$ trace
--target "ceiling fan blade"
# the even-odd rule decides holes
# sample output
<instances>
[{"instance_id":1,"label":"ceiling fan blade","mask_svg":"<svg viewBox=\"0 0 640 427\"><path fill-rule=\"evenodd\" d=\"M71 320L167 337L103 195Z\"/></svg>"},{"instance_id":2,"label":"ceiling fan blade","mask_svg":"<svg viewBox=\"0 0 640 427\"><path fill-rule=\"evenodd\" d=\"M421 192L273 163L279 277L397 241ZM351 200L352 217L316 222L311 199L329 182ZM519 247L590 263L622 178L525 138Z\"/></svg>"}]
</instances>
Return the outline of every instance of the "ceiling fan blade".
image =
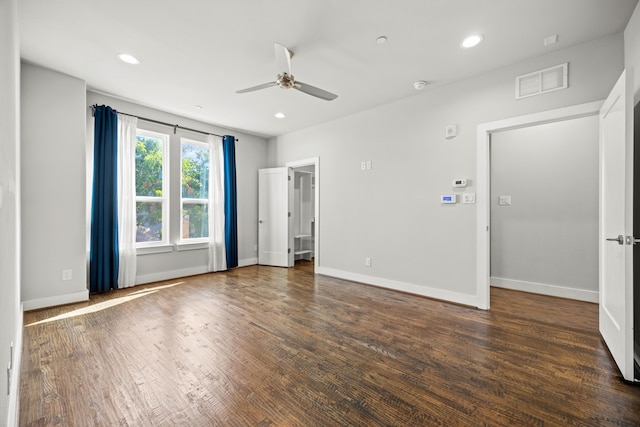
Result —
<instances>
[{"instance_id":1,"label":"ceiling fan blade","mask_svg":"<svg viewBox=\"0 0 640 427\"><path fill-rule=\"evenodd\" d=\"M273 86L277 85L276 84L275 82L268 82L270 83L266 83L255 86L240 90L239 90L235 92L239 94L244 93L251 92L267 88Z\"/></svg>"},{"instance_id":2,"label":"ceiling fan blade","mask_svg":"<svg viewBox=\"0 0 640 427\"><path fill-rule=\"evenodd\" d=\"M277 72L279 74L287 73L285 74L291 75L291 66L290 61L291 59L289 51L286 47L278 43L275 43L274 46L276 62Z\"/></svg>"},{"instance_id":3,"label":"ceiling fan blade","mask_svg":"<svg viewBox=\"0 0 640 427\"><path fill-rule=\"evenodd\" d=\"M335 99L338 97L337 95L319 88L313 86L296 80L295 84L293 88L308 94L324 100L330 101Z\"/></svg>"}]
</instances>

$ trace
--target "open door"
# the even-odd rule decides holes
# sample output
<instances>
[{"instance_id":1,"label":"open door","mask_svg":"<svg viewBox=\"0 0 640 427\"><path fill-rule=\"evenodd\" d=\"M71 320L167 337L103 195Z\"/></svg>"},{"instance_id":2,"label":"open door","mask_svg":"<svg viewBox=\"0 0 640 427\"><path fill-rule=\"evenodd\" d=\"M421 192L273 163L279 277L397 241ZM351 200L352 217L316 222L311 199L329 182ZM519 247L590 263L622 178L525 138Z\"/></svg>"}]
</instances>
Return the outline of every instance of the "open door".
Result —
<instances>
[{"instance_id":1,"label":"open door","mask_svg":"<svg viewBox=\"0 0 640 427\"><path fill-rule=\"evenodd\" d=\"M625 380L634 381L633 346L633 254L635 242L633 235L633 147L632 96L628 92L633 86L630 80L633 74L626 70L621 76L600 111L600 268L599 327L602 336Z\"/></svg>"},{"instance_id":2,"label":"open door","mask_svg":"<svg viewBox=\"0 0 640 427\"><path fill-rule=\"evenodd\" d=\"M258 245L258 264L285 267L290 267L294 265L292 222L291 217L293 198L293 188L292 169L287 167L259 169L259 204Z\"/></svg>"}]
</instances>

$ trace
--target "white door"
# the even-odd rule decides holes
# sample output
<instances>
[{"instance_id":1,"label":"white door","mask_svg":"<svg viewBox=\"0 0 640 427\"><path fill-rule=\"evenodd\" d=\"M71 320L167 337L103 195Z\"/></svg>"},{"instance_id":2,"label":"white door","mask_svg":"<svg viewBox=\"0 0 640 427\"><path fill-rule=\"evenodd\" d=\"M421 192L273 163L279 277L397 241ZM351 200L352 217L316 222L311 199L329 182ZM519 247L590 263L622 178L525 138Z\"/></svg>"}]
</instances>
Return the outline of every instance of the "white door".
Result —
<instances>
[{"instance_id":1,"label":"white door","mask_svg":"<svg viewBox=\"0 0 640 427\"><path fill-rule=\"evenodd\" d=\"M285 167L259 170L259 213L258 236L258 263L262 265L289 267L294 265L293 242L291 219L291 205L293 201L293 192L292 169Z\"/></svg>"},{"instance_id":2,"label":"white door","mask_svg":"<svg viewBox=\"0 0 640 427\"><path fill-rule=\"evenodd\" d=\"M624 378L630 381L634 380L633 353L633 233L633 156L632 99L626 91L633 87L629 79L632 74L624 71L600 111L600 289L599 322L601 334Z\"/></svg>"}]
</instances>

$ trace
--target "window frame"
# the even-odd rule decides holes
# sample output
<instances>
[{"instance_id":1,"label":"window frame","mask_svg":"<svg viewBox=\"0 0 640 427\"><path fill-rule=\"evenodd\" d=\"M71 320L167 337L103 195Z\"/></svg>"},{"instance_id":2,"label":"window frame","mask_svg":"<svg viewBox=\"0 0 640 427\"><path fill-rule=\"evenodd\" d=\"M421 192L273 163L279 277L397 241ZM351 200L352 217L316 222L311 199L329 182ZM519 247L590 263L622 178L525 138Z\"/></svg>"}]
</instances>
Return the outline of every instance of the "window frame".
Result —
<instances>
[{"instance_id":1,"label":"window frame","mask_svg":"<svg viewBox=\"0 0 640 427\"><path fill-rule=\"evenodd\" d=\"M169 175L170 167L170 158L169 154L170 136L167 134L138 127L136 130L136 142L138 136L162 140L162 197L152 196L138 196L136 191L135 199L136 207L139 202L162 203L162 240L148 242L140 242L136 241L136 248L151 248L170 245L170 238L169 234L170 228L170 211L169 207L170 195L169 193L170 189Z\"/></svg>"},{"instance_id":2,"label":"window frame","mask_svg":"<svg viewBox=\"0 0 640 427\"><path fill-rule=\"evenodd\" d=\"M191 145L203 147L209 152L209 168L211 168L211 159L213 154L209 143L188 138L181 137L180 140L180 191L180 201L179 205L180 213L180 223L179 242L182 244L193 244L209 242L211 233L208 229L209 235L205 237L183 237L184 225L183 220L185 200L187 204L204 204L207 208L207 221L211 213L210 206L211 188L211 184L209 180L207 180L207 193L210 197L206 199L198 198L184 198L182 193L183 179L183 163L182 150L184 145Z\"/></svg>"}]
</instances>

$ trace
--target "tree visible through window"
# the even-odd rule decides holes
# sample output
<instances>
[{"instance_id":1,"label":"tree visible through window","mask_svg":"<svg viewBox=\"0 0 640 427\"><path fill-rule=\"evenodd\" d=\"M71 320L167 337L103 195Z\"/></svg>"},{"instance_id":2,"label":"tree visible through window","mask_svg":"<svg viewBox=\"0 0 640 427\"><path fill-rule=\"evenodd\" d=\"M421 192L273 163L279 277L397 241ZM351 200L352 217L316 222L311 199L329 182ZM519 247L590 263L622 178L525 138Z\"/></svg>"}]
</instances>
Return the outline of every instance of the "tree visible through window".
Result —
<instances>
[{"instance_id":1,"label":"tree visible through window","mask_svg":"<svg viewBox=\"0 0 640 427\"><path fill-rule=\"evenodd\" d=\"M168 136L138 129L136 137L136 152L135 156L136 178L136 207L137 225L136 242L141 243L165 242L166 238L167 217L166 213L167 209L166 173L167 164L166 153Z\"/></svg>"},{"instance_id":2,"label":"tree visible through window","mask_svg":"<svg viewBox=\"0 0 640 427\"><path fill-rule=\"evenodd\" d=\"M208 218L209 214L209 163L210 153L208 144L200 142L182 139L181 144L181 183L182 239L203 239L209 236Z\"/></svg>"}]
</instances>

